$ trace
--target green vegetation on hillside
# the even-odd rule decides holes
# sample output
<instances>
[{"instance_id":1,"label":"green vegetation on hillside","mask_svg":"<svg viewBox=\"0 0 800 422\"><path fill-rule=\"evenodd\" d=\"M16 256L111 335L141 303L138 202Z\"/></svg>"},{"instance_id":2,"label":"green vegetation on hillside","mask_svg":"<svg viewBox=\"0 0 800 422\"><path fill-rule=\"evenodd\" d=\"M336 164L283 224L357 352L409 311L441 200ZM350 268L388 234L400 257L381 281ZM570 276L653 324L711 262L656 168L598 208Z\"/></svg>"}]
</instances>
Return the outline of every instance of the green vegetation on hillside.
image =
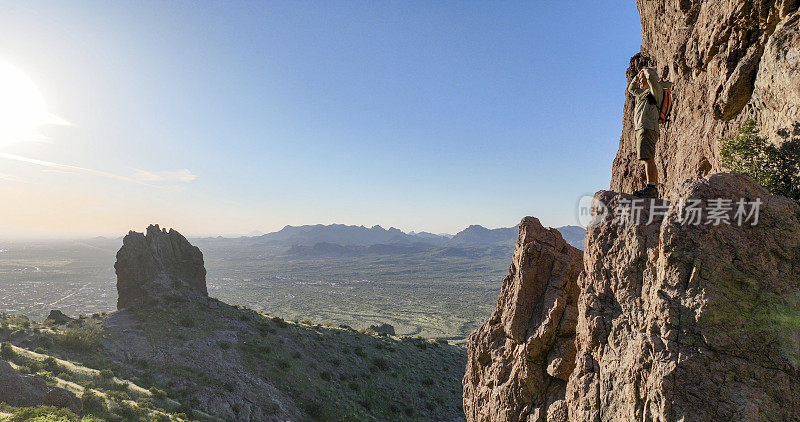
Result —
<instances>
[{"instance_id":1,"label":"green vegetation on hillside","mask_svg":"<svg viewBox=\"0 0 800 422\"><path fill-rule=\"evenodd\" d=\"M43 325L19 316L2 315L0 330L0 351L20 372L38 375L51 385L66 388L84 399L85 417L110 420L215 420L200 410L205 408L196 393L205 389L237 395L249 387L219 372L217 367L201 359L212 354L220 361L239 362L247 372L268 381L289 398L309 420L385 421L450 420L461 416L461 379L466 362L465 350L444 341L412 337L399 338L327 323L319 324L307 319L300 323L221 303L212 310L203 305L186 302L167 309L145 310L129 314L137 325L136 332L144 335L160 356L176 356L176 359L146 359L138 357L133 349L127 360L104 348L101 342L117 335L104 328L104 318L87 318L70 324L69 328ZM37 421L80 421L77 417L60 410ZM47 412L47 409L25 410L7 408L1 411L7 419L26 412Z\"/></svg>"},{"instance_id":2,"label":"green vegetation on hillside","mask_svg":"<svg viewBox=\"0 0 800 422\"><path fill-rule=\"evenodd\" d=\"M779 146L771 144L766 137L760 136L756 121L747 119L740 127L737 136L721 139L721 161L723 166L733 171L747 175L769 190L773 194L786 196L800 203L800 143L796 140L785 142Z\"/></svg>"}]
</instances>

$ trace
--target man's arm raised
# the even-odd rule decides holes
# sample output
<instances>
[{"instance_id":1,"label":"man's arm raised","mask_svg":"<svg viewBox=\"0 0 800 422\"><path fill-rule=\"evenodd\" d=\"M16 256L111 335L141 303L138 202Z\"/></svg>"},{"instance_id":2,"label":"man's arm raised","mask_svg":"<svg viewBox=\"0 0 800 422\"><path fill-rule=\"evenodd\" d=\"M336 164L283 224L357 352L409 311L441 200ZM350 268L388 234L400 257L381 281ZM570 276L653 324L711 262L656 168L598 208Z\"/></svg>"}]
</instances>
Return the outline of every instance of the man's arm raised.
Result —
<instances>
[{"instance_id":1,"label":"man's arm raised","mask_svg":"<svg viewBox=\"0 0 800 422\"><path fill-rule=\"evenodd\" d=\"M648 68L643 71L647 82L648 88L650 92L656 100L656 104L661 105L663 98L663 89L659 78L657 74L651 69Z\"/></svg>"},{"instance_id":2,"label":"man's arm raised","mask_svg":"<svg viewBox=\"0 0 800 422\"><path fill-rule=\"evenodd\" d=\"M638 96L643 90L639 87L638 77L634 76L631 80L628 86L627 90L630 94L634 96Z\"/></svg>"}]
</instances>

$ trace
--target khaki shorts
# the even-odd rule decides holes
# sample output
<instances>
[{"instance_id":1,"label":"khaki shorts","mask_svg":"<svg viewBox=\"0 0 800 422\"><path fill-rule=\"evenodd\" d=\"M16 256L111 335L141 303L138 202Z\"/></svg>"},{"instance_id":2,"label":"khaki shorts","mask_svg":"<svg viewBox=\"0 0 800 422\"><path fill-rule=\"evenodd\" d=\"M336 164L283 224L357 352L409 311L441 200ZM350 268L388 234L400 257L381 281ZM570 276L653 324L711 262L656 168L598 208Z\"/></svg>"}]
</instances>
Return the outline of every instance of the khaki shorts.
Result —
<instances>
[{"instance_id":1,"label":"khaki shorts","mask_svg":"<svg viewBox=\"0 0 800 422\"><path fill-rule=\"evenodd\" d=\"M654 130L646 129L640 129L635 131L635 147L637 154L637 158L640 160L649 160L654 158L656 143L659 137L659 132Z\"/></svg>"}]
</instances>

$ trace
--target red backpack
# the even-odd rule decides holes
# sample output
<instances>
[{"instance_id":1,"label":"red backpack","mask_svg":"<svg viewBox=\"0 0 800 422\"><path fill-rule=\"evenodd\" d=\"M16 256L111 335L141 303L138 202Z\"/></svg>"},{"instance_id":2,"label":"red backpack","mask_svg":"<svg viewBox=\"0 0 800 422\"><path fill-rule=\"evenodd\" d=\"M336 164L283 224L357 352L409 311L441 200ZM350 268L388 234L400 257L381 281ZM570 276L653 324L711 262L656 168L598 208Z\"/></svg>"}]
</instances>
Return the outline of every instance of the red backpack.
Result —
<instances>
[{"instance_id":1,"label":"red backpack","mask_svg":"<svg viewBox=\"0 0 800 422\"><path fill-rule=\"evenodd\" d=\"M671 92L671 88L663 88L663 98L660 110L658 122L659 124L663 124L667 123L670 119L670 114L672 109L673 101Z\"/></svg>"}]
</instances>

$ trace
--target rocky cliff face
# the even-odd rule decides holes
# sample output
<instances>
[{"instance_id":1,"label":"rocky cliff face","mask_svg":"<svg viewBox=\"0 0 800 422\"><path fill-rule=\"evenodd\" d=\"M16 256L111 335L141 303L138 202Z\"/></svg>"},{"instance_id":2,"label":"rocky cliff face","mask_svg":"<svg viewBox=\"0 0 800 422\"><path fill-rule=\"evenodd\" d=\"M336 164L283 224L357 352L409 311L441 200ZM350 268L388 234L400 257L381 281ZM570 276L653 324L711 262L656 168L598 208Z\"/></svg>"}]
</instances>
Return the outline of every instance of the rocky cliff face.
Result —
<instances>
[{"instance_id":1,"label":"rocky cliff face","mask_svg":"<svg viewBox=\"0 0 800 422\"><path fill-rule=\"evenodd\" d=\"M567 380L574 367L575 348L574 337L577 314L577 279L582 267L582 252L566 243L557 229L544 229L536 218L528 217L520 222L518 240L509 275L505 278L496 310L490 319L469 336L467 371L464 378L464 409L470 421L511 421L522 420L529 415L566 414L565 392Z\"/></svg>"},{"instance_id":2,"label":"rocky cliff face","mask_svg":"<svg viewBox=\"0 0 800 422\"><path fill-rule=\"evenodd\" d=\"M680 197L701 200L702 205L718 198L736 201L740 198L761 200L758 224L736 224L735 209L728 213L732 224L691 224L680 219L688 214L673 206L665 215L654 215L651 225L649 209L645 209L637 224L615 222L616 212L631 196L603 191L596 195L612 210L595 226L589 229L584 271L579 280L579 315L576 331L577 365L569 380L567 396L571 421L676 420L800 420L800 266L800 206L783 197L773 196L745 176L723 173L685 183L677 192Z\"/></svg>"},{"instance_id":3,"label":"rocky cliff face","mask_svg":"<svg viewBox=\"0 0 800 422\"><path fill-rule=\"evenodd\" d=\"M123 245L117 254L117 260L114 267L117 275L118 309L123 309L135 305L152 304L164 301L197 297L207 297L206 276L202 252L188 242L184 236L174 230L160 229L158 225L150 225L144 234L132 231L123 238Z\"/></svg>"},{"instance_id":4,"label":"rocky cliff face","mask_svg":"<svg viewBox=\"0 0 800 422\"><path fill-rule=\"evenodd\" d=\"M754 215L738 224L737 205L724 213L728 222L695 225L688 210L660 199L655 205L664 207L651 215L649 205L628 219L620 217L633 198L629 194L601 191L595 197L609 208L588 231L581 272L581 257L530 218L524 219L510 274L504 282L494 315L468 338L469 361L464 382L464 403L468 421L551 421L800 420L800 206L785 197L773 196L745 176L720 173L686 182L675 194L690 201L699 200L705 216L713 212L715 200L760 201L758 223L752 226Z\"/></svg>"},{"instance_id":5,"label":"rocky cliff face","mask_svg":"<svg viewBox=\"0 0 800 422\"><path fill-rule=\"evenodd\" d=\"M504 282L494 315L468 338L469 359L464 384L464 405L468 421L662 421L771 420L800 421L800 206L786 198L772 195L745 176L724 172L719 163L718 139L733 134L744 119L756 118L763 133L776 144L800 138L800 14L798 1L639 0L643 37L642 51L631 59L628 80L643 66L651 66L676 84L674 122L660 137L656 159L667 199L635 205L629 192L642 186L643 173L633 153L632 99L626 101L620 147L613 166L612 191L601 191L594 197L604 205L587 233L585 255L576 257L530 218L523 220L510 274Z\"/></svg>"},{"instance_id":6,"label":"rocky cliff face","mask_svg":"<svg viewBox=\"0 0 800 422\"><path fill-rule=\"evenodd\" d=\"M660 178L668 195L674 195L685 180L720 171L718 139L734 134L742 121L753 118L758 121L763 134L778 143L800 138L800 19L800 0L638 0L637 4L640 13L643 39L640 53L633 57L626 75L629 80L644 65L656 67L662 78L674 81L676 100L673 111L673 122L667 130L662 129L656 155ZM643 186L644 174L635 156L632 123L633 98L627 97L623 117L623 130L618 153L613 165L611 189L620 192L630 192Z\"/></svg>"}]
</instances>

